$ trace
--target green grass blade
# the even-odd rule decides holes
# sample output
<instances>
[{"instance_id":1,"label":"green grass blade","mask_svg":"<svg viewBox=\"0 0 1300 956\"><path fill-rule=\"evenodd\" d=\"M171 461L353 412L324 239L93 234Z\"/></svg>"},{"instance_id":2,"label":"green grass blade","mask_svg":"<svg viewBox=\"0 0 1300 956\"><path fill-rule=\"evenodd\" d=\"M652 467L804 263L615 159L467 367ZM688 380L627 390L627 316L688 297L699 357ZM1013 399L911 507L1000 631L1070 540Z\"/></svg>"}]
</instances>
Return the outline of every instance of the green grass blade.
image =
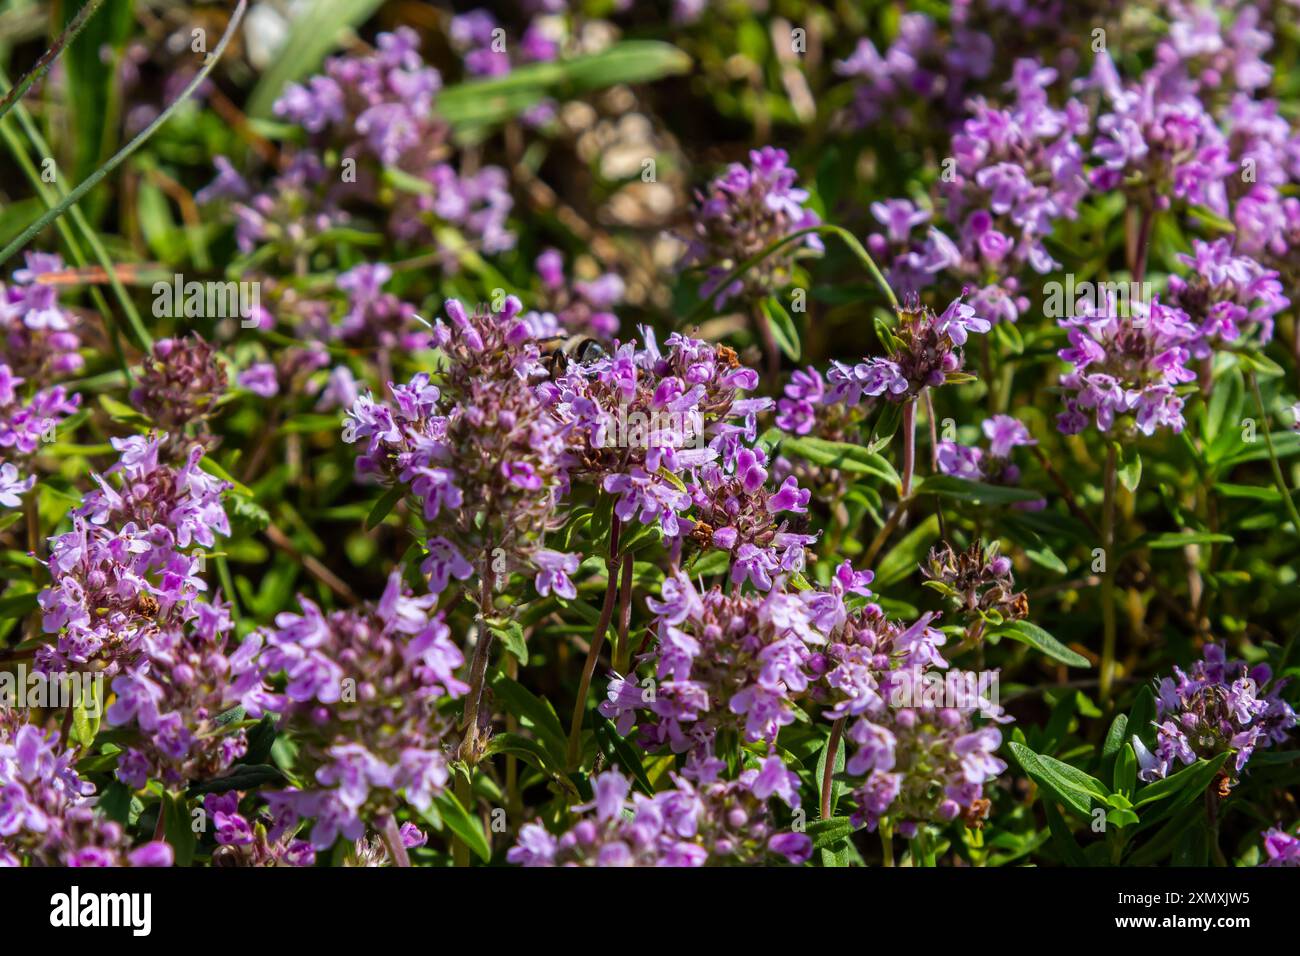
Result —
<instances>
[{"instance_id":1,"label":"green grass blade","mask_svg":"<svg viewBox=\"0 0 1300 956\"><path fill-rule=\"evenodd\" d=\"M5 141L11 153L47 209L54 208L57 198L42 180L38 171L27 154L20 139L9 123L0 120L0 135ZM121 339L107 302L98 286L91 286L90 291L91 301L104 319L115 355L128 381L133 381L121 344ZM87 265L88 261L71 229L61 218L56 225L72 262L79 267ZM20 105L16 113L20 119L26 115L26 111Z\"/></svg>"},{"instance_id":2,"label":"green grass blade","mask_svg":"<svg viewBox=\"0 0 1300 956\"><path fill-rule=\"evenodd\" d=\"M134 304L122 283L102 242L77 205L72 205L68 216L89 247L96 261L108 276L111 288L139 341L146 350L152 345L152 341ZM43 180L28 157L16 135L11 135L8 124L0 120L7 145L47 208L51 210L66 193L58 179L54 184L55 194ZM38 155L49 156L51 151L26 109L19 103L13 114ZM99 289L92 286L91 295L109 330L115 352L124 371L131 377L122 349L116 325ZM56 222L76 266L86 266L88 261L63 219ZM8 80L0 69L0 89L4 88Z\"/></svg>"},{"instance_id":3,"label":"green grass blade","mask_svg":"<svg viewBox=\"0 0 1300 956\"><path fill-rule=\"evenodd\" d=\"M0 101L0 121L22 97L35 81L45 73L77 36L103 4L106 0L88 0L65 29L31 69Z\"/></svg>"},{"instance_id":4,"label":"green grass blade","mask_svg":"<svg viewBox=\"0 0 1300 956\"><path fill-rule=\"evenodd\" d=\"M206 78L220 58L242 20L248 0L240 0L221 39L202 67L178 97L151 123L112 157L64 197L56 206L41 217L0 252L0 265L5 262L66 211L150 138L191 95ZM142 344L151 340L142 325L136 331L143 334L141 338Z\"/></svg>"}]
</instances>

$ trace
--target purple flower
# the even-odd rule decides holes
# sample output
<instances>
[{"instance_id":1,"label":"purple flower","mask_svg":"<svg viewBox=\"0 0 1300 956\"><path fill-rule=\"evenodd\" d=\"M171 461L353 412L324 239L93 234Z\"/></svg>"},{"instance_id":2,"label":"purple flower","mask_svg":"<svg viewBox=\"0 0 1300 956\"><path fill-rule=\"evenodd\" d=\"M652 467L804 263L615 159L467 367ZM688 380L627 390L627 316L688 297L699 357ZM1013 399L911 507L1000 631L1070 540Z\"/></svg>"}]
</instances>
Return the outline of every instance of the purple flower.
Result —
<instances>
[{"instance_id":1,"label":"purple flower","mask_svg":"<svg viewBox=\"0 0 1300 956\"><path fill-rule=\"evenodd\" d=\"M1268 859L1261 865L1279 867L1295 867L1300 866L1300 839L1284 830L1277 828L1272 828L1264 834L1264 846Z\"/></svg>"},{"instance_id":2,"label":"purple flower","mask_svg":"<svg viewBox=\"0 0 1300 956\"><path fill-rule=\"evenodd\" d=\"M706 266L708 275L700 290L701 296L712 297L717 308L736 295L759 296L779 288L788 278L794 255L793 249L769 256L726 288L721 287L722 279L734 268L782 238L820 224L819 216L804 206L809 192L795 186L797 173L789 167L787 153L769 146L750 152L749 165L733 164L698 197L695 234L688 249L687 261ZM813 232L794 245L820 252L823 243Z\"/></svg>"},{"instance_id":3,"label":"purple flower","mask_svg":"<svg viewBox=\"0 0 1300 956\"><path fill-rule=\"evenodd\" d=\"M1296 713L1279 695L1286 681L1274 681L1267 665L1248 666L1244 661L1228 662L1220 644L1206 644L1203 659L1195 662L1189 674L1174 666L1173 676L1160 680L1157 697L1156 746L1153 754L1145 754L1139 776L1146 781L1164 778L1180 764L1192 764L1200 757L1208 758L1230 748L1237 753L1228 766L1234 779L1241 774L1255 750L1285 743L1297 721Z\"/></svg>"},{"instance_id":4,"label":"purple flower","mask_svg":"<svg viewBox=\"0 0 1300 956\"><path fill-rule=\"evenodd\" d=\"M272 363L256 363L240 373L237 378L238 384L262 398L271 398L278 394L280 389L276 368Z\"/></svg>"},{"instance_id":5,"label":"purple flower","mask_svg":"<svg viewBox=\"0 0 1300 956\"><path fill-rule=\"evenodd\" d=\"M533 562L539 569L535 579L535 586L540 596L547 596L553 592L558 596L573 600L577 595L576 588L568 576L577 571L580 561L579 555L562 553L540 548L533 556Z\"/></svg>"}]
</instances>

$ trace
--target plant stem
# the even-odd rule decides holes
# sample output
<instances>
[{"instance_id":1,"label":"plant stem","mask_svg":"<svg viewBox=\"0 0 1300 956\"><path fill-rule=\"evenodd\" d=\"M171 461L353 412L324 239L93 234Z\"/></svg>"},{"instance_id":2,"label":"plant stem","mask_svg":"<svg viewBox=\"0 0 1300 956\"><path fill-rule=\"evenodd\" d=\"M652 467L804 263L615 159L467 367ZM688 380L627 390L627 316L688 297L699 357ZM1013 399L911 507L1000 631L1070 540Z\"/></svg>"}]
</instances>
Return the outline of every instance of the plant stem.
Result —
<instances>
[{"instance_id":1,"label":"plant stem","mask_svg":"<svg viewBox=\"0 0 1300 956\"><path fill-rule=\"evenodd\" d=\"M1226 867L1228 864L1220 845L1219 832L1218 803L1219 797L1214 784L1205 790L1205 803L1207 816L1208 839L1212 859L1215 866Z\"/></svg>"},{"instance_id":2,"label":"plant stem","mask_svg":"<svg viewBox=\"0 0 1300 956\"><path fill-rule=\"evenodd\" d=\"M1143 281L1147 264L1151 233L1155 217L1155 211L1149 207L1144 207L1142 211L1136 241L1132 274L1133 281L1139 283Z\"/></svg>"},{"instance_id":3,"label":"plant stem","mask_svg":"<svg viewBox=\"0 0 1300 956\"><path fill-rule=\"evenodd\" d=\"M931 474L939 474L938 451L938 434L933 397L930 389L926 388L921 391L925 401L926 412L929 434ZM938 519L939 531L941 540L947 541L946 524L943 513L942 501L939 495L934 495L935 513Z\"/></svg>"},{"instance_id":4,"label":"plant stem","mask_svg":"<svg viewBox=\"0 0 1300 956\"><path fill-rule=\"evenodd\" d=\"M631 667L631 651L628 637L630 625L632 582L634 560L631 552L623 556L622 577L619 595L618 624L613 655L613 668L618 674L626 676Z\"/></svg>"},{"instance_id":5,"label":"plant stem","mask_svg":"<svg viewBox=\"0 0 1300 956\"><path fill-rule=\"evenodd\" d=\"M464 737L458 754L472 768L480 758L479 717L488 661L494 636L487 622L492 615L493 605L491 590L492 576L489 558L485 558L481 572L481 583L479 599L479 632L471 665L470 690L466 700L463 720L464 726ZM486 553L490 555L492 548L487 548Z\"/></svg>"},{"instance_id":6,"label":"plant stem","mask_svg":"<svg viewBox=\"0 0 1300 956\"><path fill-rule=\"evenodd\" d=\"M620 534L620 520L616 514L612 518L610 534L610 554L606 561L607 573L607 583L600 617L593 633L579 686L572 716L566 756L567 769L577 770L581 756L581 731L589 688L605 635L613 615L618 582L616 555L618 551Z\"/></svg>"},{"instance_id":7,"label":"plant stem","mask_svg":"<svg viewBox=\"0 0 1300 956\"><path fill-rule=\"evenodd\" d=\"M821 784L820 805L820 819L830 819L832 810L832 793L834 784L833 777L840 744L842 739L846 718L841 716L832 725L831 734L826 747L826 755Z\"/></svg>"},{"instance_id":8,"label":"plant stem","mask_svg":"<svg viewBox=\"0 0 1300 956\"><path fill-rule=\"evenodd\" d=\"M31 69L0 101L0 119L2 119L21 98L36 80L40 78L71 43L103 4L105 0L88 0L82 8Z\"/></svg>"},{"instance_id":9,"label":"plant stem","mask_svg":"<svg viewBox=\"0 0 1300 956\"><path fill-rule=\"evenodd\" d=\"M455 772L454 794L461 806L467 808L472 805L472 787L467 775L460 772ZM459 868L468 867L470 863L470 850L467 844L457 836L452 842L453 865Z\"/></svg>"},{"instance_id":10,"label":"plant stem","mask_svg":"<svg viewBox=\"0 0 1300 956\"><path fill-rule=\"evenodd\" d=\"M1109 442L1103 482L1103 507L1101 531L1105 569L1102 574L1101 591L1103 626L1104 630L1099 693L1103 707L1109 703L1114 673L1114 663L1116 648L1116 618L1114 600L1116 557L1113 553L1117 472L1117 445L1113 442Z\"/></svg>"},{"instance_id":11,"label":"plant stem","mask_svg":"<svg viewBox=\"0 0 1300 956\"><path fill-rule=\"evenodd\" d=\"M1246 375L1252 389L1260 415L1274 480L1292 522L1296 534L1300 535L1300 514L1289 489L1272 441L1270 426L1258 382L1253 370L1247 370Z\"/></svg>"},{"instance_id":12,"label":"plant stem","mask_svg":"<svg viewBox=\"0 0 1300 956\"><path fill-rule=\"evenodd\" d=\"M915 398L910 398L903 404L901 429L903 434L903 470L901 476L900 502L909 498L915 469L915 425L916 409Z\"/></svg>"},{"instance_id":13,"label":"plant stem","mask_svg":"<svg viewBox=\"0 0 1300 956\"><path fill-rule=\"evenodd\" d=\"M889 868L893 868L895 864L892 839L892 828L886 821L882 820L879 824L879 833L882 850L883 866Z\"/></svg>"},{"instance_id":14,"label":"plant stem","mask_svg":"<svg viewBox=\"0 0 1300 956\"><path fill-rule=\"evenodd\" d=\"M874 560L888 539L901 523L913 500L909 497L900 500L891 514L872 541L863 555L862 567L871 567Z\"/></svg>"}]
</instances>

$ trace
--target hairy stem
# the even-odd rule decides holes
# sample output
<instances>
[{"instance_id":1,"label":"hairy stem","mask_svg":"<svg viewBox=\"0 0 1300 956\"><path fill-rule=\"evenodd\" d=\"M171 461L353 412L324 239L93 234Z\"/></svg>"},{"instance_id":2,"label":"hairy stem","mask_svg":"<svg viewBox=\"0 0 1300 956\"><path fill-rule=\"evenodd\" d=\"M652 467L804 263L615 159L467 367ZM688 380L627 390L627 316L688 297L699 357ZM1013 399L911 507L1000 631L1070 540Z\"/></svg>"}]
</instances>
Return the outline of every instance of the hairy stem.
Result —
<instances>
[{"instance_id":1,"label":"hairy stem","mask_svg":"<svg viewBox=\"0 0 1300 956\"><path fill-rule=\"evenodd\" d=\"M901 429L903 437L903 468L901 476L900 502L910 497L912 484L915 468L915 445L916 407L915 398L910 398L903 404Z\"/></svg>"},{"instance_id":2,"label":"hairy stem","mask_svg":"<svg viewBox=\"0 0 1300 956\"><path fill-rule=\"evenodd\" d=\"M1114 674L1116 646L1116 618L1114 600L1116 557L1113 553L1117 472L1117 447L1115 443L1109 442L1103 482L1103 508L1101 529L1103 554L1106 563L1101 582L1101 592L1103 627L1103 643L1100 678L1100 696L1103 706L1109 703Z\"/></svg>"},{"instance_id":3,"label":"hairy stem","mask_svg":"<svg viewBox=\"0 0 1300 956\"><path fill-rule=\"evenodd\" d=\"M834 782L833 778L838 752L842 739L846 718L841 716L833 723L826 750L826 756L821 783L820 804L820 819L829 819L832 811L832 794Z\"/></svg>"},{"instance_id":4,"label":"hairy stem","mask_svg":"<svg viewBox=\"0 0 1300 956\"><path fill-rule=\"evenodd\" d=\"M78 35L103 4L105 0L88 0L77 14L36 63L0 101L0 118L4 117L21 98L37 79L41 77Z\"/></svg>"},{"instance_id":5,"label":"hairy stem","mask_svg":"<svg viewBox=\"0 0 1300 956\"><path fill-rule=\"evenodd\" d=\"M618 621L613 658L613 667L616 672L625 676L631 668L631 652L629 639L633 567L634 563L633 556L630 552L623 556L622 577L619 594Z\"/></svg>"},{"instance_id":6,"label":"hairy stem","mask_svg":"<svg viewBox=\"0 0 1300 956\"><path fill-rule=\"evenodd\" d=\"M471 665L470 690L466 698L463 721L464 725L464 737L459 751L460 758L473 767L481 757L480 730L480 712L487 667L494 636L486 621L492 616L493 602L491 590L492 576L489 558L485 558L481 572L481 585L479 599L479 632ZM486 553L490 555L492 548L487 548Z\"/></svg>"}]
</instances>

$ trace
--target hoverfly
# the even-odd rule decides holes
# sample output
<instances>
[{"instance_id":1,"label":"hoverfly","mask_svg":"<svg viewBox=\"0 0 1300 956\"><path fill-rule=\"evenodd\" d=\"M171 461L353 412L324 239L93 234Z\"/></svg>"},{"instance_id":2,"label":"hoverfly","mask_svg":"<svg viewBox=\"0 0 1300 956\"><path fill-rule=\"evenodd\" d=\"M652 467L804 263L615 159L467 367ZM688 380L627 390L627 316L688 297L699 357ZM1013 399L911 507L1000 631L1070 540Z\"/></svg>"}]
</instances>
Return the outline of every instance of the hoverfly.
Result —
<instances>
[{"instance_id":1,"label":"hoverfly","mask_svg":"<svg viewBox=\"0 0 1300 956\"><path fill-rule=\"evenodd\" d=\"M589 365L607 356L607 352L598 340L588 336L576 335L566 337L558 335L540 340L541 343L559 343L556 347L543 353L540 360L549 378L554 378L566 372L571 361L581 365Z\"/></svg>"}]
</instances>

